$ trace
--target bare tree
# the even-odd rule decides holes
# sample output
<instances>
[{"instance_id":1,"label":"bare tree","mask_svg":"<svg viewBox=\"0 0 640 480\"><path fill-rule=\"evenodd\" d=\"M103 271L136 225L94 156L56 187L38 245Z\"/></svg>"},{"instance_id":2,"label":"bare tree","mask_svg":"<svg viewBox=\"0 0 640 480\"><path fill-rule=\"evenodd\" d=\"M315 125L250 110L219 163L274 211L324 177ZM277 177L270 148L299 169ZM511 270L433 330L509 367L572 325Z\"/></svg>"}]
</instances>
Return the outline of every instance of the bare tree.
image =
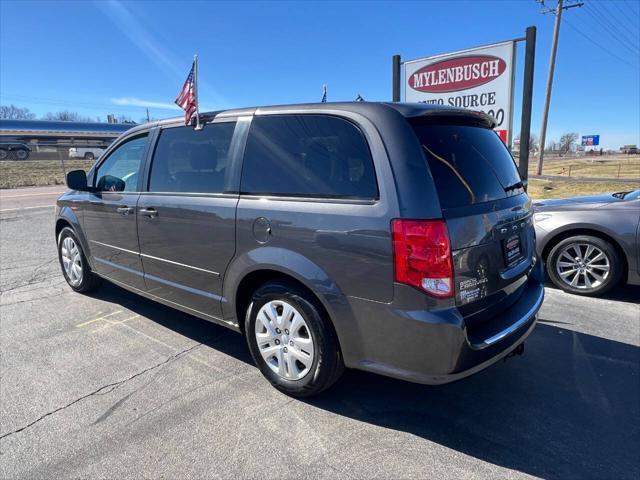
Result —
<instances>
[{"instance_id":1,"label":"bare tree","mask_svg":"<svg viewBox=\"0 0 640 480\"><path fill-rule=\"evenodd\" d=\"M533 153L533 152L537 151L539 146L539 142L538 137L534 134L530 134L529 145L529 151ZM514 143L520 144L520 137L521 136L517 135L514 140Z\"/></svg>"},{"instance_id":2,"label":"bare tree","mask_svg":"<svg viewBox=\"0 0 640 480\"><path fill-rule=\"evenodd\" d=\"M560 138L560 147L565 153L570 151L572 149L571 148L578 138L578 134L576 133L564 133Z\"/></svg>"},{"instance_id":3,"label":"bare tree","mask_svg":"<svg viewBox=\"0 0 640 480\"><path fill-rule=\"evenodd\" d=\"M71 112L67 110L56 112L55 113L49 112L42 118L45 120L58 121L81 122L94 122L94 119L91 117L84 117L80 115L76 112Z\"/></svg>"},{"instance_id":4,"label":"bare tree","mask_svg":"<svg viewBox=\"0 0 640 480\"><path fill-rule=\"evenodd\" d=\"M30 112L28 108L20 108L12 104L7 106L5 105L0 106L0 119L17 120L31 120L35 118L35 113Z\"/></svg>"},{"instance_id":5,"label":"bare tree","mask_svg":"<svg viewBox=\"0 0 640 480\"><path fill-rule=\"evenodd\" d=\"M132 120L129 116L122 115L118 115L116 119L117 121L117 123L128 124L136 124L136 122Z\"/></svg>"}]
</instances>

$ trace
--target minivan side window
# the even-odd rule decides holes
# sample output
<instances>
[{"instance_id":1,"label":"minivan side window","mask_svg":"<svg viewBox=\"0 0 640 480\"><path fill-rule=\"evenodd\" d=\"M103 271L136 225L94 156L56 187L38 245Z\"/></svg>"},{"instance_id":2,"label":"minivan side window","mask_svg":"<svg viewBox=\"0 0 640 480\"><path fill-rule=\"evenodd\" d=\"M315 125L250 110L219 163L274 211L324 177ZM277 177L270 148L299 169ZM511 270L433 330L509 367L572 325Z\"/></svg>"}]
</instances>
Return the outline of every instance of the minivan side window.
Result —
<instances>
[{"instance_id":1,"label":"minivan side window","mask_svg":"<svg viewBox=\"0 0 640 480\"><path fill-rule=\"evenodd\" d=\"M149 192L214 193L222 193L225 188L225 176L229 171L229 150L236 122L206 124L200 132L191 127L166 128L162 130L154 153L149 180Z\"/></svg>"},{"instance_id":2,"label":"minivan side window","mask_svg":"<svg viewBox=\"0 0 640 480\"><path fill-rule=\"evenodd\" d=\"M377 183L372 159L366 140L360 130L348 120L326 115L269 115L254 117L248 135L242 171L241 189L242 193L290 196L374 199L378 197Z\"/></svg>"},{"instance_id":3,"label":"minivan side window","mask_svg":"<svg viewBox=\"0 0 640 480\"><path fill-rule=\"evenodd\" d=\"M129 192L137 191L137 184L139 176L140 167L142 163L147 139L147 134L143 134L120 145L101 163L97 169L95 177L97 179L95 184L98 191L105 191L118 192L122 191Z\"/></svg>"}]
</instances>

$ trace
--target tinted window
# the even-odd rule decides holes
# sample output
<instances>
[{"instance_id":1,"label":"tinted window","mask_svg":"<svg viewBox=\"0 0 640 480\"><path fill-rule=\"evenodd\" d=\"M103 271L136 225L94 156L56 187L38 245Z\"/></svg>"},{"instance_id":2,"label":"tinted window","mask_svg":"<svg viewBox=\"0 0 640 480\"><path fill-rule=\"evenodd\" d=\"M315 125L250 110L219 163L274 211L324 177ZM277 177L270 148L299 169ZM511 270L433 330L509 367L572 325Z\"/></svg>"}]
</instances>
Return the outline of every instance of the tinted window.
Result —
<instances>
[{"instance_id":1,"label":"tinted window","mask_svg":"<svg viewBox=\"0 0 640 480\"><path fill-rule=\"evenodd\" d=\"M241 190L246 193L320 197L344 197L370 199L377 197L377 187L372 160L366 141L360 131L348 121L335 117L316 115L280 115L276 116L258 116L252 120L245 151L242 177Z\"/></svg>"},{"instance_id":2,"label":"tinted window","mask_svg":"<svg viewBox=\"0 0 640 480\"><path fill-rule=\"evenodd\" d=\"M235 126L235 122L226 122L205 125L203 130L197 131L190 127L169 128L162 130L155 151L149 181L149 191L167 192L220 193L224 191L225 181L225 176L228 171L229 159L229 149Z\"/></svg>"},{"instance_id":3,"label":"tinted window","mask_svg":"<svg viewBox=\"0 0 640 480\"><path fill-rule=\"evenodd\" d=\"M128 141L116 148L102 164L98 167L96 175L96 189L99 191L137 191L138 176L144 153L147 140L147 134Z\"/></svg>"},{"instance_id":4,"label":"tinted window","mask_svg":"<svg viewBox=\"0 0 640 480\"><path fill-rule=\"evenodd\" d=\"M474 126L414 124L414 129L421 144L435 182L442 208L446 208L469 205L504 198L508 195L518 194L524 191L521 186L515 187L521 180L515 164L510 154L495 132L489 129Z\"/></svg>"}]
</instances>

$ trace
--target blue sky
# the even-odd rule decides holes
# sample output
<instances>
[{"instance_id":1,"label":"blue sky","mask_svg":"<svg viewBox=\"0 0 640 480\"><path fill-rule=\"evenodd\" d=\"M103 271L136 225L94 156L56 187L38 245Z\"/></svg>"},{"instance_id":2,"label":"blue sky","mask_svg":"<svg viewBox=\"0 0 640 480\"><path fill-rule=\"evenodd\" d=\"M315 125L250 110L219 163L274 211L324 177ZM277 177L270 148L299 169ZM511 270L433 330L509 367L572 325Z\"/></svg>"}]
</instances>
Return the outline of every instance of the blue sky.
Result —
<instances>
[{"instance_id":1,"label":"blue sky","mask_svg":"<svg viewBox=\"0 0 640 480\"><path fill-rule=\"evenodd\" d=\"M411 59L522 36L528 24L538 28L532 131L539 134L554 16L541 14L542 7L533 0L509 1L337 2L250 3L145 1L52 2L0 1L0 6L0 102L28 107L37 114L67 109L86 115L105 117L107 113L125 114L138 121L149 106L152 117L163 118L180 114L171 105L188 71L194 52L200 56L200 102L205 109L312 101L320 100L323 83L328 85L328 101L351 100L359 93L367 100L391 100L391 56L396 53ZM606 1L585 0L586 6L565 12L560 39L547 139L557 139L566 130L582 134L600 134L605 149L631 143L640 144L640 57L639 2L635 0ZM521 91L517 88L514 127L519 130ZM523 45L518 54L517 86L522 85Z\"/></svg>"}]
</instances>

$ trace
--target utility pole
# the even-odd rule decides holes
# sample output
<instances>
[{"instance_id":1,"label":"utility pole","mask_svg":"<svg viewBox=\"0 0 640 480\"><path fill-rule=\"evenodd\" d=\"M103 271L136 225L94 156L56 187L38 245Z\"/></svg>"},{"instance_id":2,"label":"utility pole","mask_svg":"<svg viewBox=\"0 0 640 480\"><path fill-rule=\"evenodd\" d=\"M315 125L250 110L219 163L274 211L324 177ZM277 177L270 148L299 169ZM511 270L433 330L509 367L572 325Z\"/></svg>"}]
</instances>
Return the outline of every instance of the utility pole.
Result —
<instances>
[{"instance_id":1,"label":"utility pole","mask_svg":"<svg viewBox=\"0 0 640 480\"><path fill-rule=\"evenodd\" d=\"M146 108L146 120L148 124L150 121L149 110L150 109Z\"/></svg>"},{"instance_id":2,"label":"utility pole","mask_svg":"<svg viewBox=\"0 0 640 480\"><path fill-rule=\"evenodd\" d=\"M550 102L557 49L560 27L562 11L577 7L581 7L585 3L575 3L566 6L562 5L564 0L557 0L557 4L555 9L547 9L541 13L545 14L552 12L555 14L555 20L551 51L545 98L540 137L540 153L538 159L536 172L538 176L542 174L544 150L545 148L546 134L548 115ZM544 0L539 1L544 7ZM526 144L523 148L530 148Z\"/></svg>"}]
</instances>

